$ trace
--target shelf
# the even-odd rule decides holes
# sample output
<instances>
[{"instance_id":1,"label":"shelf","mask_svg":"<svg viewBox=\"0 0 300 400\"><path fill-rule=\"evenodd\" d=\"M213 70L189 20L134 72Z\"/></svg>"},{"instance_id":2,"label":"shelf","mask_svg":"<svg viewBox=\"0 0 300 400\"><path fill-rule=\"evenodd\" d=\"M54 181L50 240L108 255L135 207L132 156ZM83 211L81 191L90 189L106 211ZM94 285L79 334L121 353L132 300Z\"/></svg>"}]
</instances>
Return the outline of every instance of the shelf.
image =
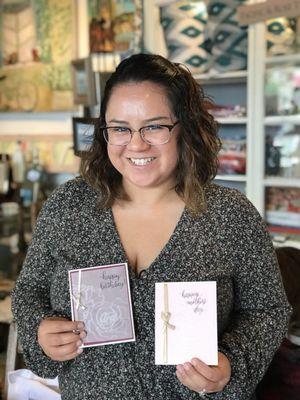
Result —
<instances>
[{"instance_id":1,"label":"shelf","mask_svg":"<svg viewBox=\"0 0 300 400\"><path fill-rule=\"evenodd\" d=\"M215 118L216 120L219 124L228 125L243 125L247 124L247 117L231 117L227 118Z\"/></svg>"},{"instance_id":2,"label":"shelf","mask_svg":"<svg viewBox=\"0 0 300 400\"><path fill-rule=\"evenodd\" d=\"M300 178L296 178L276 177L268 177L263 180L263 183L266 188L267 187L292 187L300 188Z\"/></svg>"},{"instance_id":3,"label":"shelf","mask_svg":"<svg viewBox=\"0 0 300 400\"><path fill-rule=\"evenodd\" d=\"M244 175L216 175L215 180L231 181L240 182L246 182L246 176Z\"/></svg>"},{"instance_id":4,"label":"shelf","mask_svg":"<svg viewBox=\"0 0 300 400\"><path fill-rule=\"evenodd\" d=\"M199 83L204 84L229 83L238 82L242 82L246 81L248 75L247 70L241 70L237 71L231 71L224 73L220 73L215 71L211 71L207 73L203 74L195 74L194 77L197 81L202 81Z\"/></svg>"},{"instance_id":5,"label":"shelf","mask_svg":"<svg viewBox=\"0 0 300 400\"><path fill-rule=\"evenodd\" d=\"M298 114L294 115L286 115L266 116L264 120L264 124L266 125L275 126L287 123L298 125L299 124L300 126L300 115Z\"/></svg>"},{"instance_id":6,"label":"shelf","mask_svg":"<svg viewBox=\"0 0 300 400\"><path fill-rule=\"evenodd\" d=\"M266 65L273 65L287 63L300 63L300 54L291 54L289 55L280 55L271 57L267 57L265 63L266 61Z\"/></svg>"},{"instance_id":7,"label":"shelf","mask_svg":"<svg viewBox=\"0 0 300 400\"><path fill-rule=\"evenodd\" d=\"M280 242L282 241L277 241L273 240L273 243L274 247L292 247L300 249L300 239L299 241L295 240L287 240Z\"/></svg>"}]
</instances>

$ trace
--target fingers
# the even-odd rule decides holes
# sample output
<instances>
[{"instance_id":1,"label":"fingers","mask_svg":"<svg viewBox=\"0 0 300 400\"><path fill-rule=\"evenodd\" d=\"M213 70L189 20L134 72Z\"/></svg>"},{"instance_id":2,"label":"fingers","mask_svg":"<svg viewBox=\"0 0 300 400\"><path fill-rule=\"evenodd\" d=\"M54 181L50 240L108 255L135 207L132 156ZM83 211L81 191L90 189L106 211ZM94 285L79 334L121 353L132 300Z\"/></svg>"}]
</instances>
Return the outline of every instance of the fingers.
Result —
<instances>
[{"instance_id":1,"label":"fingers","mask_svg":"<svg viewBox=\"0 0 300 400\"><path fill-rule=\"evenodd\" d=\"M188 387L190 389L199 392L204 389L208 393L217 392L223 390L229 381L231 374L231 368L229 359L223 354L219 352L218 362L218 366L209 366L197 358L193 358L191 362L187 362L181 365L177 365L176 374L181 383Z\"/></svg>"},{"instance_id":2,"label":"fingers","mask_svg":"<svg viewBox=\"0 0 300 400\"><path fill-rule=\"evenodd\" d=\"M46 319L41 322L41 326L48 324L47 325L47 333L69 332L75 331L77 331L75 330L82 331L84 327L84 326L83 322L79 321L71 321L63 319Z\"/></svg>"},{"instance_id":3,"label":"fingers","mask_svg":"<svg viewBox=\"0 0 300 400\"><path fill-rule=\"evenodd\" d=\"M191 390L198 392L199 392L204 389L208 392L210 392L210 382L204 377L199 374L191 363L188 362L181 365L178 365L176 370L176 374L181 383L186 386Z\"/></svg>"},{"instance_id":4,"label":"fingers","mask_svg":"<svg viewBox=\"0 0 300 400\"><path fill-rule=\"evenodd\" d=\"M201 375L208 380L213 382L217 382L220 378L220 374L218 369L214 369L203 362L199 359L197 358L193 358L191 361L191 363L196 371Z\"/></svg>"},{"instance_id":5,"label":"fingers","mask_svg":"<svg viewBox=\"0 0 300 400\"><path fill-rule=\"evenodd\" d=\"M49 345L54 346L60 346L73 343L77 341L78 341L79 338L82 339L86 337L86 333L87 332L83 331L78 334L72 332L64 333L58 334L60 335L54 334L49 334L48 341Z\"/></svg>"},{"instance_id":6,"label":"fingers","mask_svg":"<svg viewBox=\"0 0 300 400\"><path fill-rule=\"evenodd\" d=\"M46 355L53 360L58 361L65 361L70 360L82 353L82 340L86 337L86 333L84 330L84 323L80 321L70 321L64 318L49 318L41 321L38 331L38 342Z\"/></svg>"}]
</instances>

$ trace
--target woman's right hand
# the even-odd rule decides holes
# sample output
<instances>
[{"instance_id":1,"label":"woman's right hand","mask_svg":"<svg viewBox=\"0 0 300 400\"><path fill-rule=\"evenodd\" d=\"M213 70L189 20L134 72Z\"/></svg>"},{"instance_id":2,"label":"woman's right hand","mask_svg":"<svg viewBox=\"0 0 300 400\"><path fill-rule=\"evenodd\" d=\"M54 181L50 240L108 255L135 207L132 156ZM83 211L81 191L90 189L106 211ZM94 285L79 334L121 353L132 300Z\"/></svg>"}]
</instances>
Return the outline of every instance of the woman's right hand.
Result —
<instances>
[{"instance_id":1,"label":"woman's right hand","mask_svg":"<svg viewBox=\"0 0 300 400\"><path fill-rule=\"evenodd\" d=\"M86 335L83 322L71 321L65 318L57 317L51 317L41 321L38 330L38 342L45 354L51 359L57 361L65 361L73 359L80 354L84 350L80 347L82 344L82 340Z\"/></svg>"}]
</instances>

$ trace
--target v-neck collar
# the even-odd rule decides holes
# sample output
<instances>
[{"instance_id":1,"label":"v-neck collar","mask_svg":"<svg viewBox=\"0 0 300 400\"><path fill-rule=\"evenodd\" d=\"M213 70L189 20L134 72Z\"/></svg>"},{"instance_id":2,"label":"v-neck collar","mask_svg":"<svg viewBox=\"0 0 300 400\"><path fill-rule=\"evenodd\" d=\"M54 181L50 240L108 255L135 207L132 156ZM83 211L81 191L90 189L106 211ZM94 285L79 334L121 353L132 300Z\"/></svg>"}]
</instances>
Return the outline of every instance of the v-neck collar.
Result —
<instances>
[{"instance_id":1,"label":"v-neck collar","mask_svg":"<svg viewBox=\"0 0 300 400\"><path fill-rule=\"evenodd\" d=\"M168 241L160 251L159 253L146 269L144 270L146 274L151 273L153 269L158 264L161 259L165 254L170 252L173 247L176 243L177 239L179 238L182 231L183 226L186 227L187 221L193 219L185 206L177 223ZM109 208L109 218L111 223L113 236L118 247L118 249L122 259L127 263L129 268L129 272L134 279L139 279L139 277L130 264L128 259L117 229L113 213L112 208Z\"/></svg>"}]
</instances>

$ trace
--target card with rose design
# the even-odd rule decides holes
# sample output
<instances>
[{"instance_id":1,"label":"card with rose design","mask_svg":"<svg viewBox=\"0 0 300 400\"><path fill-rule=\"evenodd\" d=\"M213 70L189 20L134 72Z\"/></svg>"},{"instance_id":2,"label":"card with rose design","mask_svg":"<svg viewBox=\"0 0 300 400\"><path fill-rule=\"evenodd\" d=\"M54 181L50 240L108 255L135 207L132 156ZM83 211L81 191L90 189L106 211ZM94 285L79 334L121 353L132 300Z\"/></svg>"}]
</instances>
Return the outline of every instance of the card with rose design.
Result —
<instances>
[{"instance_id":1,"label":"card with rose design","mask_svg":"<svg viewBox=\"0 0 300 400\"><path fill-rule=\"evenodd\" d=\"M88 335L83 340L83 347L87 347L135 341L135 335L131 299L127 263L106 265L80 269L69 270L69 284L71 303L72 320L81 321L85 322L85 329Z\"/></svg>"},{"instance_id":2,"label":"card with rose design","mask_svg":"<svg viewBox=\"0 0 300 400\"><path fill-rule=\"evenodd\" d=\"M218 365L217 320L216 281L202 281L200 282L163 282L155 284L155 364L175 365L190 361L194 357L198 358L209 365Z\"/></svg>"}]
</instances>

